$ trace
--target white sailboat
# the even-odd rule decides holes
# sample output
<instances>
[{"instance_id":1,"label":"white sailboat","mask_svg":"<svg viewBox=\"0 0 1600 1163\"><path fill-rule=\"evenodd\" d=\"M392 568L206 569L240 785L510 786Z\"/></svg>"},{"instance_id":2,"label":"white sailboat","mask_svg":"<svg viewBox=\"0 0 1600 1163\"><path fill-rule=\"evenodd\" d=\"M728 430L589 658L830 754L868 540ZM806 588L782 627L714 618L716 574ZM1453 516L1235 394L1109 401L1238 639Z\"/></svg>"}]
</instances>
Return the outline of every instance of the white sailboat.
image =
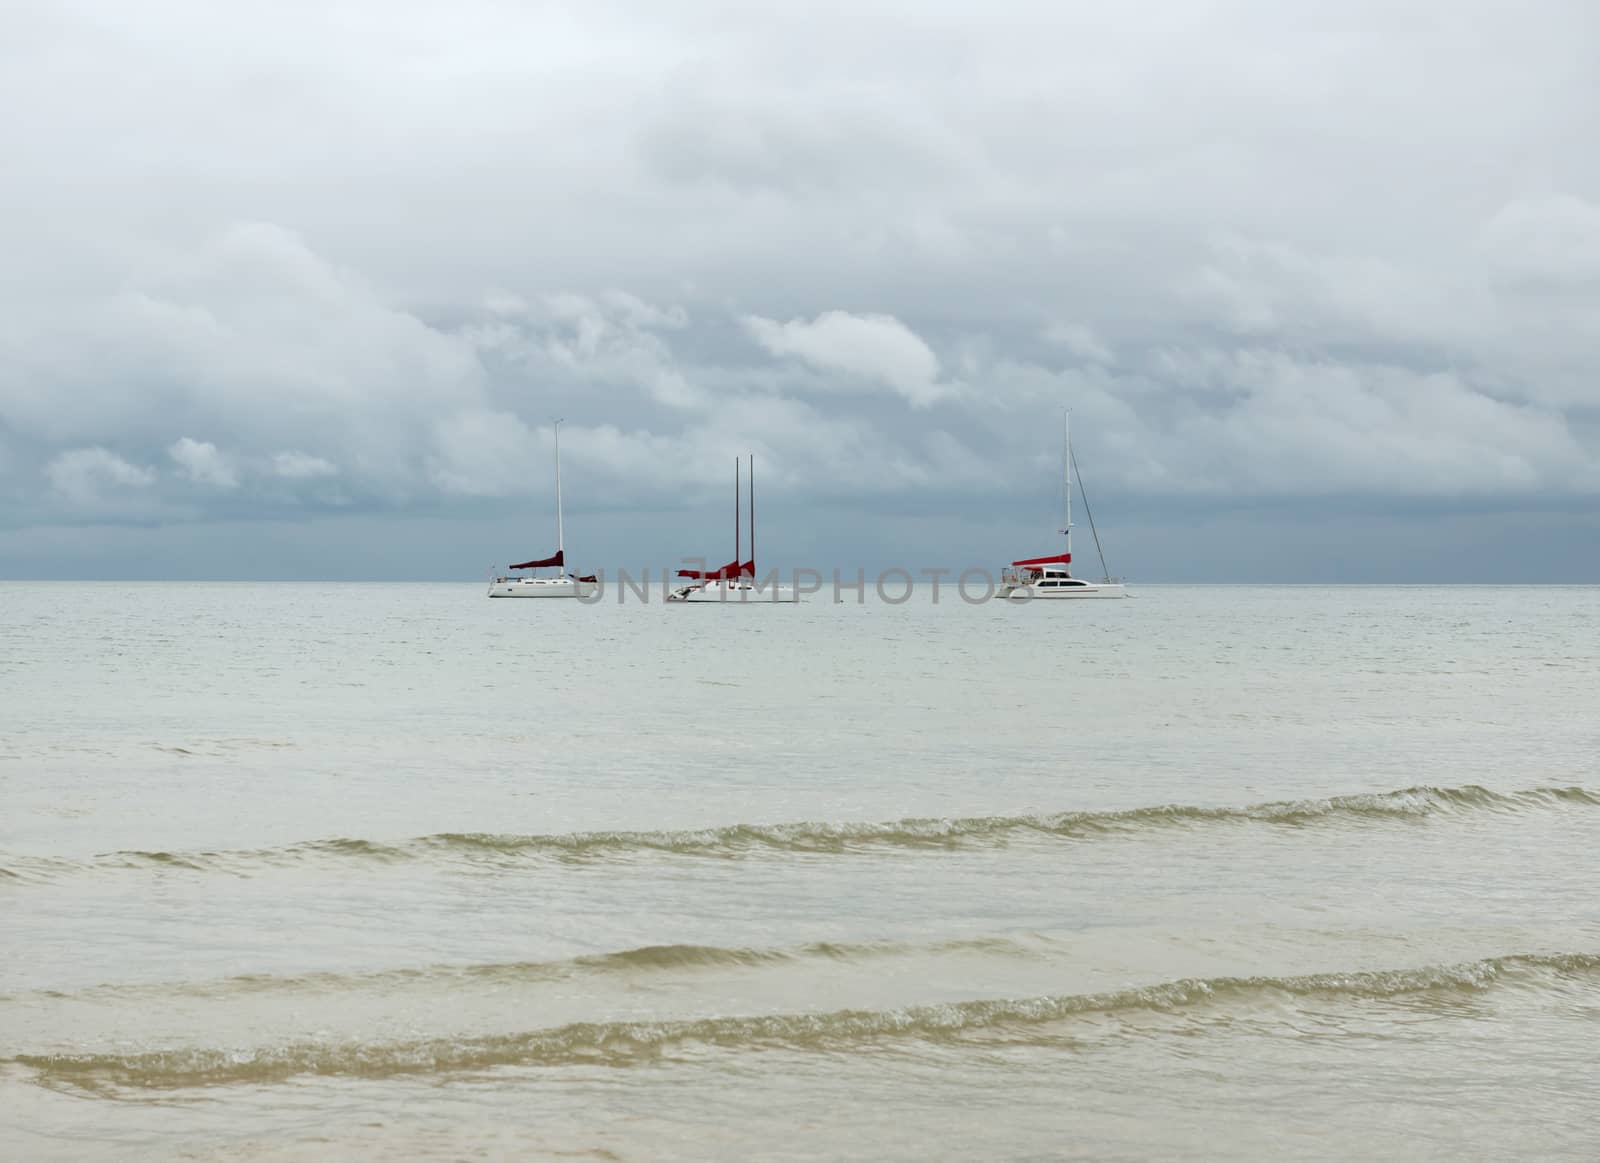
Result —
<instances>
[{"instance_id":1,"label":"white sailboat","mask_svg":"<svg viewBox=\"0 0 1600 1163\"><path fill-rule=\"evenodd\" d=\"M510 570L536 570L555 568L556 576L496 576L490 584L488 596L492 598L566 598L587 597L593 594L598 584L595 576L580 577L565 572L561 471L559 449L559 427L563 420L555 420L554 425L554 442L556 481L556 508L558 539L558 551L550 557L509 565Z\"/></svg>"},{"instance_id":2,"label":"white sailboat","mask_svg":"<svg viewBox=\"0 0 1600 1163\"><path fill-rule=\"evenodd\" d=\"M740 481L740 465L736 457L735 490L735 554L732 561L716 570L678 570L679 577L692 580L668 594L666 601L696 603L718 602L727 603L794 603L797 597L792 587L778 585L775 579L764 584L757 579L755 561L755 533L752 453L749 458L750 516L750 558L741 562Z\"/></svg>"},{"instance_id":3,"label":"white sailboat","mask_svg":"<svg viewBox=\"0 0 1600 1163\"><path fill-rule=\"evenodd\" d=\"M1065 527L1060 531L1066 538L1065 553L1015 561L1003 572L997 596L1014 600L1047 600L1127 597L1126 587L1108 576L1098 583L1072 576L1070 569L1072 558L1072 476L1074 465L1070 441L1070 413L1064 425ZM1096 531L1095 538L1097 549L1100 542ZM1105 558L1101 554L1102 572ZM1093 530L1092 512L1089 521Z\"/></svg>"}]
</instances>

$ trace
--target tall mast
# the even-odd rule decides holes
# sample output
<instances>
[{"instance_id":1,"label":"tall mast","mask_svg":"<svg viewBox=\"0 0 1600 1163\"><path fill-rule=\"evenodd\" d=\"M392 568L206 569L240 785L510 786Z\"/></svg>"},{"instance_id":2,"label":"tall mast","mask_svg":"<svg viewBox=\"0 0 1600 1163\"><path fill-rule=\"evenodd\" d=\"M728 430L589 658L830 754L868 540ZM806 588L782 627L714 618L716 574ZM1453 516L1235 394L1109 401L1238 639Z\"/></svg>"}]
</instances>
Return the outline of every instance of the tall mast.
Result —
<instances>
[{"instance_id":1,"label":"tall mast","mask_svg":"<svg viewBox=\"0 0 1600 1163\"><path fill-rule=\"evenodd\" d=\"M1065 511L1066 523L1063 531L1066 537L1066 551L1070 559L1072 547L1071 540L1072 521L1071 506L1071 458L1070 435L1070 408L1064 415L1064 473Z\"/></svg>"},{"instance_id":2,"label":"tall mast","mask_svg":"<svg viewBox=\"0 0 1600 1163\"><path fill-rule=\"evenodd\" d=\"M559 427L563 420L557 419L554 423L554 435L556 482L556 490L558 529L558 552L564 556L564 534L562 508L561 474L559 448Z\"/></svg>"},{"instance_id":3,"label":"tall mast","mask_svg":"<svg viewBox=\"0 0 1600 1163\"><path fill-rule=\"evenodd\" d=\"M740 476L740 461L736 455L735 504L735 527L736 543L734 559L735 563L740 562L740 539L741 533L740 510L741 491ZM738 571L736 567L736 575Z\"/></svg>"},{"instance_id":4,"label":"tall mast","mask_svg":"<svg viewBox=\"0 0 1600 1163\"><path fill-rule=\"evenodd\" d=\"M750 554L752 569L752 578L754 577L755 565L755 531L754 508L753 471L753 453L749 456L750 464L748 477L749 487Z\"/></svg>"}]
</instances>

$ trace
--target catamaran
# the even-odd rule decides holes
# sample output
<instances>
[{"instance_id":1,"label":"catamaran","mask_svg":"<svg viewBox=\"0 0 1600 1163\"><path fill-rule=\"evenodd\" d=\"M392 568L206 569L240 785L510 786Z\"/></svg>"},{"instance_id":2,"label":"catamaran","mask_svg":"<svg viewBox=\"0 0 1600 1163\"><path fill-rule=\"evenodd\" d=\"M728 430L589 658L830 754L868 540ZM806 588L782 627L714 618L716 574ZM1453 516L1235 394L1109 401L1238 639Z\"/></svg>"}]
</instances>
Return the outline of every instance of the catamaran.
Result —
<instances>
[{"instance_id":1,"label":"catamaran","mask_svg":"<svg viewBox=\"0 0 1600 1163\"><path fill-rule=\"evenodd\" d=\"M532 571L553 568L557 571L555 576L498 576L490 583L488 597L570 598L591 596L598 584L595 576L580 577L565 572L561 474L559 450L559 428L562 421L557 419L554 423L554 440L556 483L556 505L558 550L550 557L509 565L507 569Z\"/></svg>"},{"instance_id":2,"label":"catamaran","mask_svg":"<svg viewBox=\"0 0 1600 1163\"><path fill-rule=\"evenodd\" d=\"M749 473L750 502L749 506L750 538L750 558L741 562L740 463L736 457L735 488L735 553L732 561L715 570L678 570L678 576L690 581L667 595L667 602L703 602L745 603L766 602L791 603L797 600L793 587L779 586L775 579L764 584L756 579L753 474L753 455L751 453Z\"/></svg>"},{"instance_id":3,"label":"catamaran","mask_svg":"<svg viewBox=\"0 0 1600 1163\"><path fill-rule=\"evenodd\" d=\"M1104 581L1094 582L1072 576L1070 569L1072 558L1072 480L1075 464L1071 449L1069 419L1064 424L1065 527L1059 531L1066 537L1065 553L1013 561L1010 568L1003 571L998 596L1015 600L1046 599L1122 598L1127 596L1126 587L1106 574L1103 552L1100 557ZM1098 552L1099 540L1089 511L1090 523Z\"/></svg>"}]
</instances>

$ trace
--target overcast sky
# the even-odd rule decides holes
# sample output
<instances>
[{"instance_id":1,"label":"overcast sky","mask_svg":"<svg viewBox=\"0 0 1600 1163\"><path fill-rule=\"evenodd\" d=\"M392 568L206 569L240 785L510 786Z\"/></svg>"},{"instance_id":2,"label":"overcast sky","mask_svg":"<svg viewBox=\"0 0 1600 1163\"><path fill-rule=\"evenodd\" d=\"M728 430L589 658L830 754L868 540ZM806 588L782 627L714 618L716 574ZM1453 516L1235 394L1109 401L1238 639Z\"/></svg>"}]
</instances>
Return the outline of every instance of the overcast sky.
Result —
<instances>
[{"instance_id":1,"label":"overcast sky","mask_svg":"<svg viewBox=\"0 0 1600 1163\"><path fill-rule=\"evenodd\" d=\"M1590 3L1128 2L882 0L781 6L695 0L206 3L55 0L0 7L0 577L463 578L555 548L550 420L561 415L570 564L611 569L730 555L731 459L756 453L763 565L988 566L1057 548L1063 408L1113 571L1141 580L1600 580L1600 9Z\"/></svg>"}]
</instances>

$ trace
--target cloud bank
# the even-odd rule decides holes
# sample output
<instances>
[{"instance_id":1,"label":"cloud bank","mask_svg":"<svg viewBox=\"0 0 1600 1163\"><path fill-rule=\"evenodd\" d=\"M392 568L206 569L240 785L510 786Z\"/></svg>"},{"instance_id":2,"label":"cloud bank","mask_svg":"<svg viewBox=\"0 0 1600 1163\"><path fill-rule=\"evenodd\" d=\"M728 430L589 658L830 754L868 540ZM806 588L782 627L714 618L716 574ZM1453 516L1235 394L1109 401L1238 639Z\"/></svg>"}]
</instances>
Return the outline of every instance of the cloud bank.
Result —
<instances>
[{"instance_id":1,"label":"cloud bank","mask_svg":"<svg viewBox=\"0 0 1600 1163\"><path fill-rule=\"evenodd\" d=\"M1164 512L1258 513L1260 537L1355 506L1373 515L1520 511L1552 546L1592 535L1600 469L1600 157L1588 146L1597 85L1585 48L1599 31L1590 5L1358 4L1291 13L1261 2L1081 9L1013 0L983 10L944 2L757 12L704 1L521 9L496 3L302 6L227 13L185 0L157 0L135 21L109 5L64 5L0 14L0 100L29 114L0 123L9 176L0 203L0 572L45 573L74 537L158 527L175 562L216 523L481 521L485 541L550 503L552 420L559 417L573 511L616 514L605 551L625 552L627 519L692 542L722 502L730 457L753 450L765 493L807 552L937 536L938 521L991 513L993 530L1050 529L1064 408L1102 511L1135 523Z\"/></svg>"}]
</instances>

